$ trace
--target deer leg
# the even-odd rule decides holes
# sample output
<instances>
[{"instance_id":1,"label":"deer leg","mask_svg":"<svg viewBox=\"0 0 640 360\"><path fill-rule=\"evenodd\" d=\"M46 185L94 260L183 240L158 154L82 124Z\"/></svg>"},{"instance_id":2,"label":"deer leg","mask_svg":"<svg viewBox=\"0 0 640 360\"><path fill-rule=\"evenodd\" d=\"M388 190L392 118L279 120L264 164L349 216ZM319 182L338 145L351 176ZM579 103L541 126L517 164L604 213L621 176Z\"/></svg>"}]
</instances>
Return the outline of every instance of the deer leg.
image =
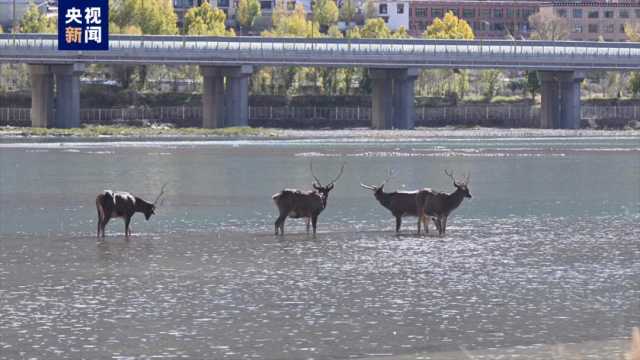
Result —
<instances>
[{"instance_id":1,"label":"deer leg","mask_svg":"<svg viewBox=\"0 0 640 360\"><path fill-rule=\"evenodd\" d=\"M102 220L99 215L97 226L97 235L98 239L100 237L101 227Z\"/></svg>"},{"instance_id":2,"label":"deer leg","mask_svg":"<svg viewBox=\"0 0 640 360\"><path fill-rule=\"evenodd\" d=\"M315 237L316 233L317 223L318 216L313 216L311 219L313 230L313 234Z\"/></svg>"},{"instance_id":3,"label":"deer leg","mask_svg":"<svg viewBox=\"0 0 640 360\"><path fill-rule=\"evenodd\" d=\"M285 217L286 219L286 215L280 214L276 221L275 222L275 235L278 235L279 233L279 229L283 229L282 230L281 234L284 235L284 228L283 228Z\"/></svg>"},{"instance_id":4,"label":"deer leg","mask_svg":"<svg viewBox=\"0 0 640 360\"><path fill-rule=\"evenodd\" d=\"M429 233L428 226L429 228L429 225L430 217L426 215L423 215L421 220L423 221L424 225L424 227L425 235Z\"/></svg>"},{"instance_id":5,"label":"deer leg","mask_svg":"<svg viewBox=\"0 0 640 360\"><path fill-rule=\"evenodd\" d=\"M443 236L446 232L446 229L448 216L444 216L442 222L441 226L442 228L442 234Z\"/></svg>"},{"instance_id":6,"label":"deer leg","mask_svg":"<svg viewBox=\"0 0 640 360\"><path fill-rule=\"evenodd\" d=\"M125 225L125 237L128 238L130 234L129 227L130 222L130 218L129 217L125 217L124 219Z\"/></svg>"},{"instance_id":7,"label":"deer leg","mask_svg":"<svg viewBox=\"0 0 640 360\"><path fill-rule=\"evenodd\" d=\"M105 230L106 226L110 219L111 218L107 216L102 220L100 229L101 229L102 234L102 238L106 237L105 236Z\"/></svg>"},{"instance_id":8,"label":"deer leg","mask_svg":"<svg viewBox=\"0 0 640 360\"><path fill-rule=\"evenodd\" d=\"M396 233L399 233L400 231L402 220L401 216L396 216Z\"/></svg>"},{"instance_id":9,"label":"deer leg","mask_svg":"<svg viewBox=\"0 0 640 360\"><path fill-rule=\"evenodd\" d=\"M423 217L419 215L418 217L417 230L417 234L420 235L421 229L421 224L423 220Z\"/></svg>"},{"instance_id":10,"label":"deer leg","mask_svg":"<svg viewBox=\"0 0 640 360\"><path fill-rule=\"evenodd\" d=\"M311 218L306 218L306 230L307 234L309 233L310 229L310 224Z\"/></svg>"}]
</instances>

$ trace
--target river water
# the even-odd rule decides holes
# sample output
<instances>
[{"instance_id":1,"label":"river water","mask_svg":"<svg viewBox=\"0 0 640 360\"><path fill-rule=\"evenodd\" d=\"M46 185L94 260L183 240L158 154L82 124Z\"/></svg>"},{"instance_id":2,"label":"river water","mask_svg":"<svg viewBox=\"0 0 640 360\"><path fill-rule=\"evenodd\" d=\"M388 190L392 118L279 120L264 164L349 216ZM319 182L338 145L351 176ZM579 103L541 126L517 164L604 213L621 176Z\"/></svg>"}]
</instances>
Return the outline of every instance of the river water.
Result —
<instances>
[{"instance_id":1,"label":"river water","mask_svg":"<svg viewBox=\"0 0 640 360\"><path fill-rule=\"evenodd\" d=\"M640 138L631 136L507 138L474 138L269 140L251 141L114 141L40 142L2 141L0 147L0 359L38 358L196 358L335 359L408 354L409 358L435 358L444 352L499 351L527 354L527 350L546 344L591 343L612 345L595 346L588 358L619 358L627 348L618 346L640 322ZM394 220L359 183L380 184L391 167L397 175L385 186L389 190L429 187L448 192L454 188L442 169L471 174L471 195L450 217L446 237L415 236L415 219L406 219L401 235L394 234ZM288 219L285 237L273 236L273 223L278 214L270 196L284 188L310 188L309 160L323 182L331 179L346 160L345 172L330 195L327 208L320 216L317 237L307 236L303 220ZM167 181L166 195L156 214L147 222L140 213L133 217L131 240L124 240L122 220L111 220L106 239L97 242L95 196L104 189L126 190L151 201Z\"/></svg>"}]
</instances>

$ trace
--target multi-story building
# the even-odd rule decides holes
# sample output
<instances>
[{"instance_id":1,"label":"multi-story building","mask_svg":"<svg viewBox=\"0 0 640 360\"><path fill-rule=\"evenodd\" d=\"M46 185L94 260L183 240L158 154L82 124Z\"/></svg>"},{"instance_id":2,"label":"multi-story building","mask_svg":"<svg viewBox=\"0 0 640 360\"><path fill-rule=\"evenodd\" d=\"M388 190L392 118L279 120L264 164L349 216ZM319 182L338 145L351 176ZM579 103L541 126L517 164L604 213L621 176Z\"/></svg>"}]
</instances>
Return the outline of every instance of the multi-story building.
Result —
<instances>
[{"instance_id":1,"label":"multi-story building","mask_svg":"<svg viewBox=\"0 0 640 360\"><path fill-rule=\"evenodd\" d=\"M467 21L472 28L477 39L499 39L511 36L517 39L529 37L530 29L528 20L529 16L539 11L540 7L545 2L539 1L497 1L489 0L485 1L477 0L472 1L458 0L414 0L410 2L409 19L409 34L419 37L436 18L443 18L446 13L450 11L455 15Z\"/></svg>"},{"instance_id":2,"label":"multi-story building","mask_svg":"<svg viewBox=\"0 0 640 360\"><path fill-rule=\"evenodd\" d=\"M566 19L569 24L569 40L584 40L597 41L603 39L606 41L626 41L625 29L625 24L640 23L640 0L602 0L598 1L555 1L552 3L541 6L540 11L544 14L554 15Z\"/></svg>"},{"instance_id":3,"label":"multi-story building","mask_svg":"<svg viewBox=\"0 0 640 360\"><path fill-rule=\"evenodd\" d=\"M374 2L376 9L376 15L384 20L388 27L393 31L395 31L402 27L409 31L409 16L410 0L378 0Z\"/></svg>"}]
</instances>

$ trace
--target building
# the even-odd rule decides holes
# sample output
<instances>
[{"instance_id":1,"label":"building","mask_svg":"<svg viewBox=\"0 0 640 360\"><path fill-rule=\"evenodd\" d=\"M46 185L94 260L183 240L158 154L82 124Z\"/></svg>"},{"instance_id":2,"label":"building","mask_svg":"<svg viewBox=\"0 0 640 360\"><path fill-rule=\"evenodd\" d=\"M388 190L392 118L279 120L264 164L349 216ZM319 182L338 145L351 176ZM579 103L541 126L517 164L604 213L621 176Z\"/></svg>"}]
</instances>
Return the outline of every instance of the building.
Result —
<instances>
[{"instance_id":1,"label":"building","mask_svg":"<svg viewBox=\"0 0 640 360\"><path fill-rule=\"evenodd\" d=\"M376 15L384 20L388 27L393 31L395 31L402 27L409 31L409 16L410 0L379 0L374 2L376 9Z\"/></svg>"},{"instance_id":2,"label":"building","mask_svg":"<svg viewBox=\"0 0 640 360\"><path fill-rule=\"evenodd\" d=\"M414 0L410 2L409 17L409 33L414 36L420 36L432 22L436 18L443 18L446 12L451 11L457 16L467 21L472 28L477 39L500 39L512 36L517 39L529 37L530 29L528 21L529 16L537 12L545 2L541 1L486 1L442 0L438 1L422 0Z\"/></svg>"},{"instance_id":3,"label":"building","mask_svg":"<svg viewBox=\"0 0 640 360\"><path fill-rule=\"evenodd\" d=\"M624 30L625 24L632 23L640 23L640 0L601 0L599 1L555 1L552 3L541 6L540 10L542 14L554 15L567 19L569 26L569 40L580 40L597 41L601 40L610 41L628 41Z\"/></svg>"},{"instance_id":4,"label":"building","mask_svg":"<svg viewBox=\"0 0 640 360\"><path fill-rule=\"evenodd\" d=\"M0 24L5 32L9 32L12 27L13 18L14 14L14 4L15 6L15 15L16 23L18 23L25 13L31 4L34 3L38 6L41 11L46 12L48 7L48 3L43 1L17 0L0 0Z\"/></svg>"}]
</instances>

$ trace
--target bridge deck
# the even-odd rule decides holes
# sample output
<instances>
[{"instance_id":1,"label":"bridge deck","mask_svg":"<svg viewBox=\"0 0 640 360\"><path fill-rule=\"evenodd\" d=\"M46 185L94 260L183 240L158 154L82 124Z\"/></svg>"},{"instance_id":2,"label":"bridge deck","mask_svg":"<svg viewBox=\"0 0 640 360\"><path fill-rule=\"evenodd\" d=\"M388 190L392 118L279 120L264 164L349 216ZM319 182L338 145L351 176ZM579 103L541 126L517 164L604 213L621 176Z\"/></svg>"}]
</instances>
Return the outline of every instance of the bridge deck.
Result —
<instances>
[{"instance_id":1,"label":"bridge deck","mask_svg":"<svg viewBox=\"0 0 640 360\"><path fill-rule=\"evenodd\" d=\"M481 41L402 39L359 39L355 40L316 38L207 37L110 35L110 51L57 51L57 36L50 34L1 34L0 39L0 62L43 63L113 63L241 65L357 66L383 68L413 67L448 68L504 68L550 70L640 70L640 43L523 41L491 40Z\"/></svg>"}]
</instances>

